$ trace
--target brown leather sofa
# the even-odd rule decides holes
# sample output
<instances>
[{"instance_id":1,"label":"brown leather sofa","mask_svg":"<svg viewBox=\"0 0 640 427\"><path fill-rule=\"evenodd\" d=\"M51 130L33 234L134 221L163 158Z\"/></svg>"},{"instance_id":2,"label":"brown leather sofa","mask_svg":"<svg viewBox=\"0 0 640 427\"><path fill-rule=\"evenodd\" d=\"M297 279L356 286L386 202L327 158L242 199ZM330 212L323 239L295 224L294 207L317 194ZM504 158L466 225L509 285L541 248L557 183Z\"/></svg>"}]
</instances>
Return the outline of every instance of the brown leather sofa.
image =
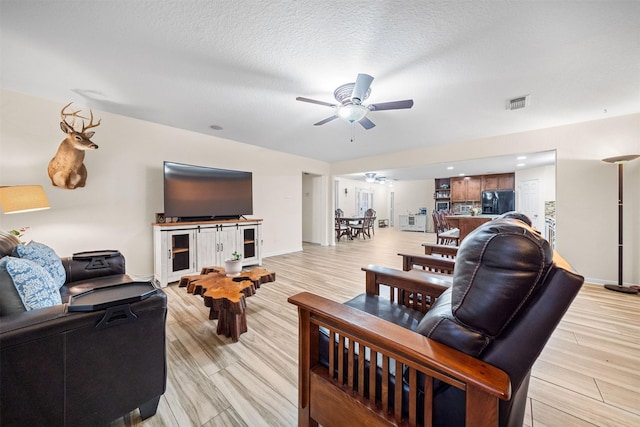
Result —
<instances>
[{"instance_id":1,"label":"brown leather sofa","mask_svg":"<svg viewBox=\"0 0 640 427\"><path fill-rule=\"evenodd\" d=\"M40 309L15 313L0 317L0 426L90 426L105 425L139 408L142 420L154 415L166 385L165 327L167 304L166 295L152 283L136 282L125 273L125 258L116 251L79 254L62 260L67 274L66 282L60 289L63 304ZM115 306L87 311L75 311L70 306L70 298L92 290L116 289L116 293L136 284L150 290L141 300L121 301Z\"/></svg>"},{"instance_id":2,"label":"brown leather sofa","mask_svg":"<svg viewBox=\"0 0 640 427\"><path fill-rule=\"evenodd\" d=\"M522 426L531 367L584 282L537 232L523 222L515 219L499 219L484 224L467 236L458 249L453 277L443 283L443 276L417 271L399 271L371 266L367 267L366 293L342 304L308 293L293 296L288 300L299 307L299 424L331 426L344 424L373 425L495 426L516 427Z\"/></svg>"}]
</instances>

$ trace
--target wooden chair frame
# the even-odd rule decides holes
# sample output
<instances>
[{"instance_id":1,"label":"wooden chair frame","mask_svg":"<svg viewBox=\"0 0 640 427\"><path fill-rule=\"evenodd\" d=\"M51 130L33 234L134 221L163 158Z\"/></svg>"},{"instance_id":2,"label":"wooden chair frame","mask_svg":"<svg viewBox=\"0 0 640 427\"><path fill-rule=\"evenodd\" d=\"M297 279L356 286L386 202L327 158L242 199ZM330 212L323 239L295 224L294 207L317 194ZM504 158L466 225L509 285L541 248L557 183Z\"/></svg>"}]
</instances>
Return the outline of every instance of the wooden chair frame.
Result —
<instances>
[{"instance_id":1,"label":"wooden chair frame","mask_svg":"<svg viewBox=\"0 0 640 427\"><path fill-rule=\"evenodd\" d=\"M453 259L457 256L458 248L457 246L444 245L438 244L427 243L423 243L424 251L425 255L439 255L444 257Z\"/></svg>"},{"instance_id":2,"label":"wooden chair frame","mask_svg":"<svg viewBox=\"0 0 640 427\"><path fill-rule=\"evenodd\" d=\"M432 424L432 403L433 381L437 379L466 392L466 426L498 426L498 399L510 399L511 387L509 378L505 372L482 361L411 331L362 311L304 291L289 298L289 302L297 306L299 314L299 426L365 425L369 426L402 425L416 426L422 417L425 427ZM380 285L390 284L390 296L402 303L407 295L421 294L421 301L435 299L447 287L429 283L428 273L423 273L422 282L411 277L413 272L385 275L385 269L377 272L369 266L367 270L366 291L368 295L379 295ZM382 363L381 393L376 395L376 369L365 369L365 357L355 358L355 347L362 355L367 348L373 361L380 355ZM405 372L409 389L408 398L402 393L403 381L395 381L394 402L388 402L390 378L389 363L395 360L396 372ZM320 364L320 327L329 330L329 343L338 343L337 357L328 347L329 367ZM424 391L423 414L417 414L419 388ZM402 414L403 403L408 409L408 417ZM368 370L369 388L364 387ZM418 384L418 378L424 378L424 384Z\"/></svg>"},{"instance_id":3,"label":"wooden chair frame","mask_svg":"<svg viewBox=\"0 0 640 427\"><path fill-rule=\"evenodd\" d=\"M427 271L438 273L452 275L455 265L455 260L450 258L446 258L436 255L425 255L405 254L399 253L397 254L403 258L402 270L408 271L418 266Z\"/></svg>"},{"instance_id":4,"label":"wooden chair frame","mask_svg":"<svg viewBox=\"0 0 640 427\"><path fill-rule=\"evenodd\" d=\"M446 220L444 211L433 211L432 216L434 224L434 228L436 235L437 243L441 245L453 245L458 246L460 242L460 229L450 227L450 226Z\"/></svg>"},{"instance_id":5,"label":"wooden chair frame","mask_svg":"<svg viewBox=\"0 0 640 427\"><path fill-rule=\"evenodd\" d=\"M341 217L335 217L335 226L334 226L336 234L336 240L339 242L342 236L347 236L350 240L352 237L352 232L351 228L347 222L342 220Z\"/></svg>"}]
</instances>

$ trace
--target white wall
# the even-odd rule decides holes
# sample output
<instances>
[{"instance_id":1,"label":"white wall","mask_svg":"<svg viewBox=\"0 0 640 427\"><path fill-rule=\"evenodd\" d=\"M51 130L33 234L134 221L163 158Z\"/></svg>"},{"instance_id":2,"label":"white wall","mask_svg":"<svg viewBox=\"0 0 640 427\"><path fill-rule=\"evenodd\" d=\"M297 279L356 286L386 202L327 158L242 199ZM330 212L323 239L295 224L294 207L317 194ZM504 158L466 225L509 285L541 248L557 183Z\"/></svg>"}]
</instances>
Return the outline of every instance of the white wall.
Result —
<instances>
[{"instance_id":1,"label":"white wall","mask_svg":"<svg viewBox=\"0 0 640 427\"><path fill-rule=\"evenodd\" d=\"M334 208L341 208L344 212L346 216L356 215L356 188L365 189L373 192L373 204L372 208L377 211L377 219L389 219L390 204L389 199L389 195L392 188L387 184L370 183L360 180L354 180L338 178L339 187L338 194L338 205ZM347 192L345 195L345 188Z\"/></svg>"},{"instance_id":2,"label":"white wall","mask_svg":"<svg viewBox=\"0 0 640 427\"><path fill-rule=\"evenodd\" d=\"M365 170L393 169L458 160L471 160L479 158L552 150L557 151L556 176L556 201L557 249L573 266L591 282L617 283L617 174L615 165L603 163L600 159L626 154L640 154L640 113L594 121L507 135L461 142L444 146L433 146L415 150L334 163L330 166L334 175L347 174ZM640 159L625 165L624 232L624 282L639 284L640 278L640 223L637 219L640 215Z\"/></svg>"},{"instance_id":3,"label":"white wall","mask_svg":"<svg viewBox=\"0 0 640 427\"><path fill-rule=\"evenodd\" d=\"M361 189L373 192L373 204L372 208L376 210L379 218L386 213L388 218L388 186L375 183L368 183L364 181L338 178L339 185L338 196L338 204L335 208L341 208L346 216L356 216L360 214L356 210L356 190ZM344 192L346 188L347 193Z\"/></svg>"},{"instance_id":4,"label":"white wall","mask_svg":"<svg viewBox=\"0 0 640 427\"><path fill-rule=\"evenodd\" d=\"M617 279L617 170L615 165L603 163L600 159L625 154L640 154L640 114L612 118L552 128L393 153L331 164L281 153L231 141L96 111L95 116L103 120L93 139L100 149L87 153L86 163L89 175L87 187L75 190L64 190L51 186L45 170L63 136L59 128L59 113L63 104L1 90L0 185L43 184L52 205L52 210L12 215L0 215L0 228L7 229L32 226L29 237L49 244L64 256L80 250L115 248L126 254L129 273L144 276L152 273L151 225L155 212L162 212L162 160L168 160L231 169L248 170L254 173L254 216L265 219L263 234L264 251L267 256L300 250L302 239L302 171L322 176L325 234L328 239L333 229L332 177L367 170L380 170L535 151L557 150L556 189L557 249L589 281L615 283ZM624 232L625 282L640 283L640 193L640 159L625 165ZM419 199L396 202L396 214L432 204L432 187ZM355 202L349 207L349 198L356 196L354 187L344 199L346 215L355 209Z\"/></svg>"},{"instance_id":5,"label":"white wall","mask_svg":"<svg viewBox=\"0 0 640 427\"><path fill-rule=\"evenodd\" d=\"M433 193L435 184L433 179L428 180L404 181L396 181L394 184L394 198L395 212L394 223L397 228L399 221L399 215L410 214L417 214L422 206L428 209L427 227L428 231L433 231L431 216L432 211L434 207Z\"/></svg>"},{"instance_id":6,"label":"white wall","mask_svg":"<svg viewBox=\"0 0 640 427\"><path fill-rule=\"evenodd\" d=\"M0 94L1 103L0 154L0 185L40 184L44 186L52 208L46 211L0 216L0 228L8 230L30 225L31 231L25 237L48 244L63 256L84 250L118 249L125 254L128 273L142 277L152 275L152 224L155 220L155 212L163 212L163 185L162 160L253 172L254 218L263 218L263 252L267 256L302 250L302 171L328 176L330 164L218 138L94 110L95 117L103 120L92 140L99 145L99 150L86 152L85 162L88 172L87 187L67 191L52 186L47 175L47 165L63 138L59 125L59 112L64 104L36 98L2 90Z\"/></svg>"}]
</instances>

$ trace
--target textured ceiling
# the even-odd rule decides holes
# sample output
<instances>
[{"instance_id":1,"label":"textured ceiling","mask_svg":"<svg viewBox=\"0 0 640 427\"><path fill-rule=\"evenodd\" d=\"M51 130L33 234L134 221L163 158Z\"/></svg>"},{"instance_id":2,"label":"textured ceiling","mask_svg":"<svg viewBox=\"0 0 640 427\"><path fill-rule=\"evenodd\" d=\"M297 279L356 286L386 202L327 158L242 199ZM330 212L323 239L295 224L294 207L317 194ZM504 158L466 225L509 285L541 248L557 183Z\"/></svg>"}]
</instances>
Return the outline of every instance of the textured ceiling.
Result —
<instances>
[{"instance_id":1,"label":"textured ceiling","mask_svg":"<svg viewBox=\"0 0 640 427\"><path fill-rule=\"evenodd\" d=\"M640 1L415 1L379 1L357 2L304 0L292 1L122 1L0 0L1 88L59 101L61 106L72 100L83 106L330 162L640 112ZM371 112L368 117L378 126L368 131L355 126L355 142L351 143L351 126L338 119L320 127L312 124L334 114L329 107L295 101L296 95L331 102L335 87L354 80L358 72L375 76L368 102L376 103L413 98L416 104L409 110ZM531 105L522 111L506 111L505 100L530 93Z\"/></svg>"}]
</instances>

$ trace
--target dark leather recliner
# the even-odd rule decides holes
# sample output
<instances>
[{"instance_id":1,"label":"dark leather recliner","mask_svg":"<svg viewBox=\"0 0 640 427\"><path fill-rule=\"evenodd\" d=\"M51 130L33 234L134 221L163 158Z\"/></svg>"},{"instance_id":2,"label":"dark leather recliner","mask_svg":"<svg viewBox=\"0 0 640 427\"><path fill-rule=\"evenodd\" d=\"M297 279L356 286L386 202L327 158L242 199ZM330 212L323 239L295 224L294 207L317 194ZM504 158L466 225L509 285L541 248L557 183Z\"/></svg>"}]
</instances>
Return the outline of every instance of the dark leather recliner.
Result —
<instances>
[{"instance_id":1,"label":"dark leather recliner","mask_svg":"<svg viewBox=\"0 0 640 427\"><path fill-rule=\"evenodd\" d=\"M312 419L324 425L335 425L355 414L361 417L353 423L373 424L381 419L390 424L423 423L426 415L438 426L476 425L483 418L481 425L522 426L531 367L582 285L584 278L570 271L568 264L552 251L547 241L525 223L514 219L499 219L485 224L468 235L459 248L451 288L441 287L440 295L422 293L418 284L403 285L397 277L390 283L392 299L380 296L378 285L367 287L367 293L346 302L347 308L320 297L305 293L289 298L300 309L300 415L306 422ZM389 367L387 375L379 365L380 355L403 365L402 383L397 385L397 377ZM365 353L376 350L378 357L376 375L371 374L369 359L364 363L358 359L364 348ZM422 305L424 297L430 304L425 314L413 308ZM427 384L432 392L428 398L424 397ZM334 347L332 358L326 347ZM319 345L314 345L314 337L319 337ZM388 383L388 391L379 393ZM428 338L425 342L417 334ZM322 333L324 327L330 335Z\"/></svg>"},{"instance_id":2,"label":"dark leather recliner","mask_svg":"<svg viewBox=\"0 0 640 427\"><path fill-rule=\"evenodd\" d=\"M51 426L75 426L106 425L138 408L143 419L155 414L159 400L166 387L166 364L165 331L167 303L166 296L160 289L152 290L147 298L128 304L131 314L125 315L127 304L111 311L103 309L83 312L69 311L69 298L82 292L115 285L126 286L134 280L125 273L124 257L117 253L81 254L75 258L62 259L68 278L60 290L63 304L47 308L11 314L0 318L0 426L46 425Z\"/></svg>"}]
</instances>

